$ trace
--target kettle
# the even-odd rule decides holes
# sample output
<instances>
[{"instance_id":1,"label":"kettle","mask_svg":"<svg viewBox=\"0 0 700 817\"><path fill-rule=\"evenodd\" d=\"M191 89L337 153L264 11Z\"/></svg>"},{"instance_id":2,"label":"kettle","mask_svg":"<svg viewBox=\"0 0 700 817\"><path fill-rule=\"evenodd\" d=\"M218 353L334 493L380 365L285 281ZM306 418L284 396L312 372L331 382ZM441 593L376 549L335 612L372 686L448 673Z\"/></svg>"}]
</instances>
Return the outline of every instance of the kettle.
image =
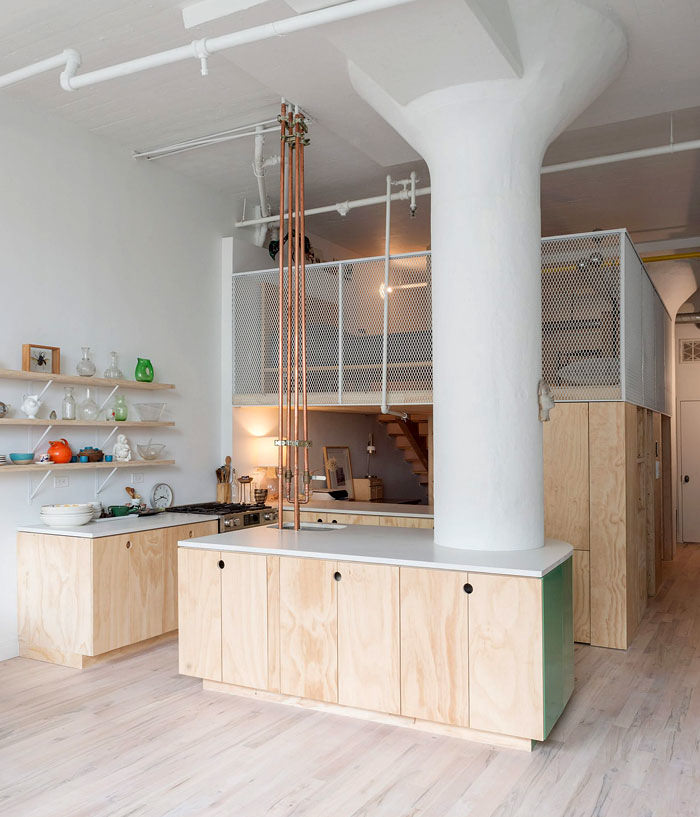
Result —
<instances>
[{"instance_id":1,"label":"kettle","mask_svg":"<svg viewBox=\"0 0 700 817\"><path fill-rule=\"evenodd\" d=\"M59 464L62 463L70 463L72 456L72 452L66 439L64 438L58 441L50 441L49 447L47 452L52 462Z\"/></svg>"}]
</instances>

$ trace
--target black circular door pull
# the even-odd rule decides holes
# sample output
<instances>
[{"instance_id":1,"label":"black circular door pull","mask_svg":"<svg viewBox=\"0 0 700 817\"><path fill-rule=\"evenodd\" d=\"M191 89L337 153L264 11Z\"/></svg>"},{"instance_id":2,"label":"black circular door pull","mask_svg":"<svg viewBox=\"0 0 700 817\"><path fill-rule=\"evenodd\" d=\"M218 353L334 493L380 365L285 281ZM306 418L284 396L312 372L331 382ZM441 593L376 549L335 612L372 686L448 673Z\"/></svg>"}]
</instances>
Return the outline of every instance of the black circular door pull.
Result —
<instances>
[{"instance_id":1,"label":"black circular door pull","mask_svg":"<svg viewBox=\"0 0 700 817\"><path fill-rule=\"evenodd\" d=\"M473 592L473 587L470 583L466 583L465 585L464 583L463 589L465 593L470 594Z\"/></svg>"},{"instance_id":2,"label":"black circular door pull","mask_svg":"<svg viewBox=\"0 0 700 817\"><path fill-rule=\"evenodd\" d=\"M342 577L341 573L337 571L334 574L334 578L337 582L341 581Z\"/></svg>"},{"instance_id":3,"label":"black circular door pull","mask_svg":"<svg viewBox=\"0 0 700 817\"><path fill-rule=\"evenodd\" d=\"M225 563L223 560L219 560L218 565L219 568L222 569L225 567Z\"/></svg>"}]
</instances>

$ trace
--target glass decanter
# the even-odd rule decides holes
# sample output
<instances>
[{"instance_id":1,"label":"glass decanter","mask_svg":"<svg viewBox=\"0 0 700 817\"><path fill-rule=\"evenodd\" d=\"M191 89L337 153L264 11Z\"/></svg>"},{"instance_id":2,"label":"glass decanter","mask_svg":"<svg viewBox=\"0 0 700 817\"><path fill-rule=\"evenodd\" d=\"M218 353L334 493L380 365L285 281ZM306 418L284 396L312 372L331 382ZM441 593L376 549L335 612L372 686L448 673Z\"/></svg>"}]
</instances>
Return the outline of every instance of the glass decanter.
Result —
<instances>
[{"instance_id":1,"label":"glass decanter","mask_svg":"<svg viewBox=\"0 0 700 817\"><path fill-rule=\"evenodd\" d=\"M76 412L76 402L73 393L73 387L67 385L64 389L64 396L62 402L62 420L75 420L77 415Z\"/></svg>"},{"instance_id":2,"label":"glass decanter","mask_svg":"<svg viewBox=\"0 0 700 817\"><path fill-rule=\"evenodd\" d=\"M80 403L79 408L80 419L90 421L94 421L98 419L99 409L98 405L92 398L90 388L87 388L85 399Z\"/></svg>"},{"instance_id":3,"label":"glass decanter","mask_svg":"<svg viewBox=\"0 0 700 817\"><path fill-rule=\"evenodd\" d=\"M128 411L125 396L117 394L114 399L114 402L112 410L112 416L115 421L127 421Z\"/></svg>"},{"instance_id":4,"label":"glass decanter","mask_svg":"<svg viewBox=\"0 0 700 817\"><path fill-rule=\"evenodd\" d=\"M91 377L95 375L96 367L90 356L90 347L82 347L82 358L77 365L77 371L80 376Z\"/></svg>"},{"instance_id":5,"label":"glass decanter","mask_svg":"<svg viewBox=\"0 0 700 817\"><path fill-rule=\"evenodd\" d=\"M111 362L109 367L104 371L104 377L110 379L123 379L124 375L118 364L118 353L111 351Z\"/></svg>"}]
</instances>

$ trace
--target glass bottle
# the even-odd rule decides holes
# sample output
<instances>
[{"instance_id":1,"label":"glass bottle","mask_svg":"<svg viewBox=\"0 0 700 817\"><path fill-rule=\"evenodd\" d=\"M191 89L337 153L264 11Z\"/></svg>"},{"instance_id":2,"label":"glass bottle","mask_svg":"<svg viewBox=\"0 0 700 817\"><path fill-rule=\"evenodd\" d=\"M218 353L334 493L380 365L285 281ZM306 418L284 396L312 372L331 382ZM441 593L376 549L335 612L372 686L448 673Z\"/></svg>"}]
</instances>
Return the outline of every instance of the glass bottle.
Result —
<instances>
[{"instance_id":1,"label":"glass bottle","mask_svg":"<svg viewBox=\"0 0 700 817\"><path fill-rule=\"evenodd\" d=\"M125 396L117 394L114 399L114 402L112 412L113 419L116 421L127 421L128 411Z\"/></svg>"},{"instance_id":2,"label":"glass bottle","mask_svg":"<svg viewBox=\"0 0 700 817\"><path fill-rule=\"evenodd\" d=\"M150 360L148 359L137 358L137 363L135 371L135 380L142 382L152 382L154 378L154 371Z\"/></svg>"},{"instance_id":3,"label":"glass bottle","mask_svg":"<svg viewBox=\"0 0 700 817\"><path fill-rule=\"evenodd\" d=\"M85 399L80 403L79 407L80 419L90 421L94 421L98 419L99 408L96 402L92 398L90 388L87 388Z\"/></svg>"},{"instance_id":4,"label":"glass bottle","mask_svg":"<svg viewBox=\"0 0 700 817\"><path fill-rule=\"evenodd\" d=\"M110 379L123 379L124 375L118 364L118 353L111 351L111 362L109 367L104 371L104 377Z\"/></svg>"},{"instance_id":5,"label":"glass bottle","mask_svg":"<svg viewBox=\"0 0 700 817\"><path fill-rule=\"evenodd\" d=\"M90 347L82 347L82 358L77 365L77 371L80 376L91 377L95 375L96 367L90 356Z\"/></svg>"},{"instance_id":6,"label":"glass bottle","mask_svg":"<svg viewBox=\"0 0 700 817\"><path fill-rule=\"evenodd\" d=\"M67 385L64 389L64 397L62 403L62 419L67 420L75 420L77 415L76 412L76 402L73 393L73 387Z\"/></svg>"}]
</instances>

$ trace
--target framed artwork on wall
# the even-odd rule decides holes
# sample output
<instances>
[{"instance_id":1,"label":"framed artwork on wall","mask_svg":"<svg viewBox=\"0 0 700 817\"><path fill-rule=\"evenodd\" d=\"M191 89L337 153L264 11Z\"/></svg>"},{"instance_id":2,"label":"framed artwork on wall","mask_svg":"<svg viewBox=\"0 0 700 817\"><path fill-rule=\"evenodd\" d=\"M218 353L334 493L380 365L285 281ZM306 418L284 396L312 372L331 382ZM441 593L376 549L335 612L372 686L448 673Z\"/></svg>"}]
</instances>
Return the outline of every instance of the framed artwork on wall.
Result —
<instances>
[{"instance_id":1,"label":"framed artwork on wall","mask_svg":"<svg viewBox=\"0 0 700 817\"><path fill-rule=\"evenodd\" d=\"M60 374L60 348L35 344L23 344L22 349L22 371Z\"/></svg>"},{"instance_id":2,"label":"framed artwork on wall","mask_svg":"<svg viewBox=\"0 0 700 817\"><path fill-rule=\"evenodd\" d=\"M330 491L343 490L347 491L349 499L354 499L353 481L351 464L350 451L349 447L345 446L323 446L324 464L328 489Z\"/></svg>"}]
</instances>

